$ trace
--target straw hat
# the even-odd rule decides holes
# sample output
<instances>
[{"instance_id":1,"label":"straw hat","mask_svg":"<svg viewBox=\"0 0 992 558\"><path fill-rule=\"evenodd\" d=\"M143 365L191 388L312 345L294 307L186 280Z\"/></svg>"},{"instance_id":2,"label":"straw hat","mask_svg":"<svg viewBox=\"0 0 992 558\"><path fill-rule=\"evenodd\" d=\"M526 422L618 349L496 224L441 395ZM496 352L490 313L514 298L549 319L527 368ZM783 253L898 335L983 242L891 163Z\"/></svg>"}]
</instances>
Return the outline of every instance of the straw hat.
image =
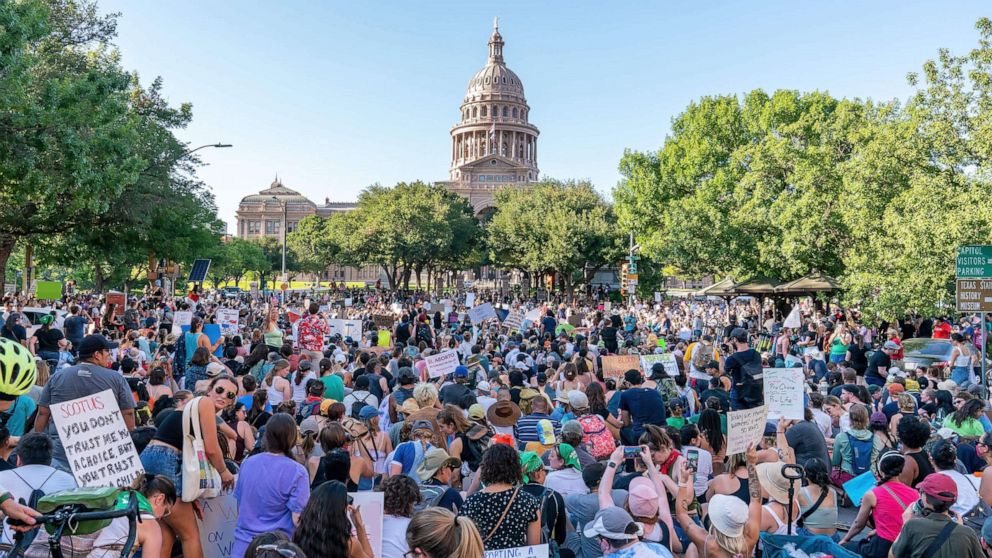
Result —
<instances>
[{"instance_id":1,"label":"straw hat","mask_svg":"<svg viewBox=\"0 0 992 558\"><path fill-rule=\"evenodd\" d=\"M787 504L789 500L788 492L789 488L789 482L782 472L783 463L779 462L761 463L756 466L756 470L761 486L768 494L771 499L783 504Z\"/></svg>"}]
</instances>

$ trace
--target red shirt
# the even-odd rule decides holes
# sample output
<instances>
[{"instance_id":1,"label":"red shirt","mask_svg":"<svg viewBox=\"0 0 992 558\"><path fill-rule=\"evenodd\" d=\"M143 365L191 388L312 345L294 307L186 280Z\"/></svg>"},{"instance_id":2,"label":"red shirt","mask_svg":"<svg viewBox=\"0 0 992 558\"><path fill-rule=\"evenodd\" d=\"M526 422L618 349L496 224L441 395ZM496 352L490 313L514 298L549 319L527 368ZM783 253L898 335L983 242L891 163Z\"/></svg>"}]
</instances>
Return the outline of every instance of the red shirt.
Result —
<instances>
[{"instance_id":1,"label":"red shirt","mask_svg":"<svg viewBox=\"0 0 992 558\"><path fill-rule=\"evenodd\" d=\"M936 325L934 327L932 338L935 339L950 339L952 331L951 325L947 321L943 321Z\"/></svg>"}]
</instances>

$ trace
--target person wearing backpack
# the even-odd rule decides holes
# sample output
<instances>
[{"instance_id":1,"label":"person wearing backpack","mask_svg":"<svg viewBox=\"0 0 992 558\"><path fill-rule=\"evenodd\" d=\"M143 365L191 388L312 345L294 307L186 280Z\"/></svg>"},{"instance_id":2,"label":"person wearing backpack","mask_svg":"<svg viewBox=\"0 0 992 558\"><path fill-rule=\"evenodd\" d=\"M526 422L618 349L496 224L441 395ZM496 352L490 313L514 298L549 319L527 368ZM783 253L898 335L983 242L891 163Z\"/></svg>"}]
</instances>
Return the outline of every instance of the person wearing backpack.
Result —
<instances>
[{"instance_id":1,"label":"person wearing backpack","mask_svg":"<svg viewBox=\"0 0 992 558\"><path fill-rule=\"evenodd\" d=\"M764 404L763 387L763 368L760 354L749 346L747 329L735 328L731 333L731 338L737 351L725 359L725 370L731 378L732 383L730 395L732 410L739 410L755 408Z\"/></svg>"},{"instance_id":2,"label":"person wearing backpack","mask_svg":"<svg viewBox=\"0 0 992 558\"><path fill-rule=\"evenodd\" d=\"M542 544L549 544L549 558L555 558L559 556L559 548L565 543L567 531L566 521L567 517L564 500L561 494L550 488L544 486L547 475L543 460L534 452L522 452L519 457L523 475L523 483L521 490L530 494L540 501Z\"/></svg>"},{"instance_id":3,"label":"person wearing backpack","mask_svg":"<svg viewBox=\"0 0 992 558\"><path fill-rule=\"evenodd\" d=\"M464 503L460 493L449 485L455 476L455 472L461 468L461 461L448 455L444 449L438 448L431 448L425 452L423 459L415 471L420 480L421 502L414 507L415 512L432 507L440 507L458 513Z\"/></svg>"},{"instance_id":4,"label":"person wearing backpack","mask_svg":"<svg viewBox=\"0 0 992 558\"><path fill-rule=\"evenodd\" d=\"M866 405L856 404L850 409L849 414L851 425L850 429L841 433L835 438L831 463L833 468L830 477L832 483L836 486L842 488L844 483L869 470L872 463L871 459L874 442L874 437L869 428L869 416Z\"/></svg>"},{"instance_id":5,"label":"person wearing backpack","mask_svg":"<svg viewBox=\"0 0 992 558\"><path fill-rule=\"evenodd\" d=\"M609 458L616 446L616 441L605 420L598 414L590 413L588 398L584 393L578 392L574 398L570 397L570 406L576 417L574 421L580 425L583 433L582 443L596 460L603 460Z\"/></svg>"},{"instance_id":6,"label":"person wearing backpack","mask_svg":"<svg viewBox=\"0 0 992 558\"><path fill-rule=\"evenodd\" d=\"M17 445L17 468L0 472L0 485L13 496L13 500L33 506L41 496L78 487L73 475L51 467L53 448L52 441L47 434L31 432L21 437ZM2 544L13 544L13 532L5 521L3 528ZM46 538L44 529L38 529L39 537Z\"/></svg>"},{"instance_id":7,"label":"person wearing backpack","mask_svg":"<svg viewBox=\"0 0 992 558\"><path fill-rule=\"evenodd\" d=\"M347 416L357 419L362 408L368 405L378 409L379 403L378 398L369 391L370 381L368 375L361 375L356 378L354 382L354 391L345 396L343 403L345 405Z\"/></svg>"}]
</instances>

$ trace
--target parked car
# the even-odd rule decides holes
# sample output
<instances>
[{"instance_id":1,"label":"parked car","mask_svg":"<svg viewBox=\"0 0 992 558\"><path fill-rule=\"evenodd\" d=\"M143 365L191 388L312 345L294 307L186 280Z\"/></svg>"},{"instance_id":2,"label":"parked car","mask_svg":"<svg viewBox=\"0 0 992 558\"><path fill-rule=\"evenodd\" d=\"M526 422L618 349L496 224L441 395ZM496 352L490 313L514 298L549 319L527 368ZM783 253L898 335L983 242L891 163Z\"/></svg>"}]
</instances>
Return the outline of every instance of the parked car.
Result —
<instances>
[{"instance_id":1,"label":"parked car","mask_svg":"<svg viewBox=\"0 0 992 558\"><path fill-rule=\"evenodd\" d=\"M56 318L53 325L58 328L62 328L65 319L68 315L68 312L48 307L47 308L37 307L24 307L20 312L24 317L22 324L26 328L28 338L32 337L35 331L41 327L40 318L45 315L50 314L54 312Z\"/></svg>"},{"instance_id":2,"label":"parked car","mask_svg":"<svg viewBox=\"0 0 992 558\"><path fill-rule=\"evenodd\" d=\"M953 348L953 344L947 339L912 338L903 341L904 353L904 368L909 371L921 366L926 367L935 366L942 369L947 369ZM992 368L992 361L986 359L987 369Z\"/></svg>"},{"instance_id":3,"label":"parked car","mask_svg":"<svg viewBox=\"0 0 992 558\"><path fill-rule=\"evenodd\" d=\"M223 287L222 291L224 298L231 299L238 298L242 294L242 290L238 287L234 286Z\"/></svg>"}]
</instances>

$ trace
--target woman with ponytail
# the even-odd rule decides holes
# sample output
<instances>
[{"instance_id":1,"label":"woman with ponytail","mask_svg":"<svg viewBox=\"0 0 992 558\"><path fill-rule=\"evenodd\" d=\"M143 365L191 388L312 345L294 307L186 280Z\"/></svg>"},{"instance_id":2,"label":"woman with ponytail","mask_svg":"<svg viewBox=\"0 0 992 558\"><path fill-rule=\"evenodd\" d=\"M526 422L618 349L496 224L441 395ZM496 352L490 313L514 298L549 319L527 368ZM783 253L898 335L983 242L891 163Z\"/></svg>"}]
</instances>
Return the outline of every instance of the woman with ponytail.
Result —
<instances>
[{"instance_id":1,"label":"woman with ponytail","mask_svg":"<svg viewBox=\"0 0 992 558\"><path fill-rule=\"evenodd\" d=\"M137 525L137 533L133 550L140 550L142 558L161 558L163 535L158 520L169 515L177 499L176 486L166 477L143 473L137 477L131 487L136 492L121 492L116 505L118 509L126 507L132 495L138 499L138 510L141 518ZM129 521L127 517L114 518L108 526L100 530L94 542L89 558L119 558L121 549L129 534Z\"/></svg>"},{"instance_id":2,"label":"woman with ponytail","mask_svg":"<svg viewBox=\"0 0 992 558\"><path fill-rule=\"evenodd\" d=\"M484 555L483 542L475 525L469 518L457 516L445 508L432 507L415 514L408 527L406 537L410 551L408 555L412 558L476 558Z\"/></svg>"},{"instance_id":3,"label":"woman with ponytail","mask_svg":"<svg viewBox=\"0 0 992 558\"><path fill-rule=\"evenodd\" d=\"M374 555L359 508L350 504L347 487L338 481L331 481L321 485L315 489L300 517L300 525L293 538L293 542L299 546L308 557L326 557L372 558Z\"/></svg>"}]
</instances>

